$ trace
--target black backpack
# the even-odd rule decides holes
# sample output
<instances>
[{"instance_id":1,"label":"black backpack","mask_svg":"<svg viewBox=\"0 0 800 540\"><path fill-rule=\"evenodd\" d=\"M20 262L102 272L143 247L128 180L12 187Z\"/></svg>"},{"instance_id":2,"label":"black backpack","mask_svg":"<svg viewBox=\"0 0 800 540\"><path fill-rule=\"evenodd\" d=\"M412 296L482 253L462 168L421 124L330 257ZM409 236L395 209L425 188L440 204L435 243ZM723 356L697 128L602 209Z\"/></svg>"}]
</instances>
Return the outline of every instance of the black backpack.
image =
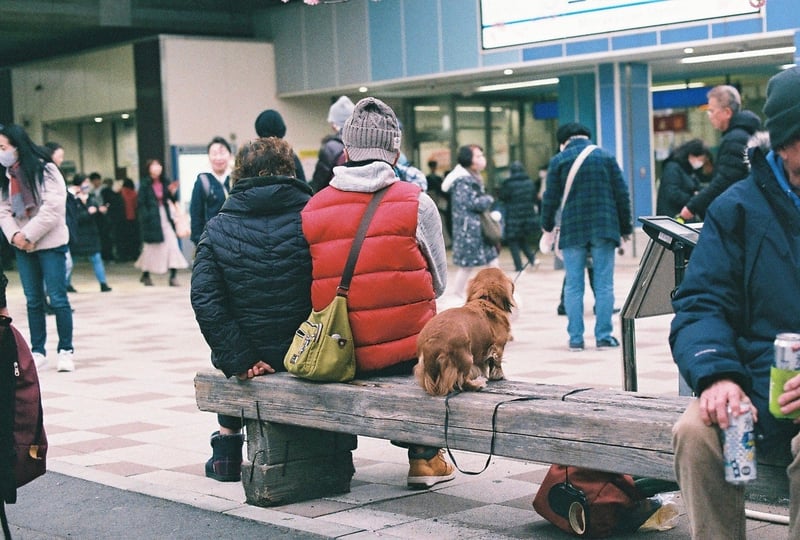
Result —
<instances>
[{"instance_id":1,"label":"black backpack","mask_svg":"<svg viewBox=\"0 0 800 540\"><path fill-rule=\"evenodd\" d=\"M16 503L16 489L45 473L46 465L47 440L43 422L43 414L37 369L27 343L11 322L10 318L0 316L0 519L6 539L11 538L4 503Z\"/></svg>"}]
</instances>

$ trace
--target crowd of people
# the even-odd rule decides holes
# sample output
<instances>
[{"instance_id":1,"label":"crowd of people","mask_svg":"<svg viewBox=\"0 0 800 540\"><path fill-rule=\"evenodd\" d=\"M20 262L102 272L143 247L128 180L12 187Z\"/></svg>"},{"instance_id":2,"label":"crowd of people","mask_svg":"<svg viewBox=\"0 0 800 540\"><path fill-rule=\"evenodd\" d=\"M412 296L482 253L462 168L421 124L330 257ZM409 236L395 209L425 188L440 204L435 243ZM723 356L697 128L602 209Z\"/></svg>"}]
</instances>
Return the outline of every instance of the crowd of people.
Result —
<instances>
[{"instance_id":1,"label":"crowd of people","mask_svg":"<svg viewBox=\"0 0 800 540\"><path fill-rule=\"evenodd\" d=\"M514 161L494 194L487 189L484 174L488 158L478 143L459 147L454 168L440 177L436 160L428 163L429 177L409 164L401 152L402 126L391 107L371 96L354 103L344 95L331 105L327 119L333 131L322 140L313 177L306 182L300 161L284 137L287 128L278 110L266 109L255 120L256 137L235 151L223 137L214 137L207 146L210 170L197 175L191 194L189 238L196 247L192 262L191 303L214 365L227 376L246 380L284 370L283 358L298 325L312 309L321 310L333 299L345 265L345 255L368 203L378 191L382 193L351 284L348 304L359 376L410 373L416 362L416 339L446 290L461 298L474 269L497 266L502 245L482 233L481 215L499 207L503 209L504 237L517 272L536 265L536 251L529 243L539 234L555 234L555 248L565 268L563 299L569 350L584 351L584 288L587 269L595 301L594 341L598 349L620 346L613 331L615 253L633 231L629 187L614 155L593 143L591 129L577 122L561 124L556 134L559 149L533 181L522 162ZM791 68L769 80L765 107L767 138L755 113L743 109L737 89L723 84L709 91L707 111L711 125L722 133L710 182L702 182L712 158L708 145L698 138L679 143L664 161L658 187L657 213L683 221L703 221L702 233L683 282L676 290L670 345L681 373L697 396L673 430L676 472L688 509L694 537L744 538L743 488L724 481L719 435L744 402L754 405L760 449L788 461L793 494L799 481L798 424L776 421L767 410L768 376L775 334L800 328L793 302L800 296L795 259L800 218L800 110L795 97L800 89L800 69ZM103 261L130 261L141 271L141 284L153 286L152 274L167 274L169 286L178 286L177 271L190 265L181 247L178 182L167 177L161 159L148 159L138 187L126 178L118 191L99 175L76 174L67 185L58 167L64 151L58 144L35 145L19 125L0 127L0 226L14 253L26 301L31 347L38 367L46 365L46 304L56 314L58 371L74 371L70 271L71 259L89 259L102 292L110 292ZM242 456L241 418L219 416L205 475L220 481L239 481ZM392 441L408 450L408 486L425 489L454 478L454 469L440 449L410 441ZM800 378L788 382L779 401L785 412L800 410ZM448 284L446 245L450 245L456 274ZM790 529L800 535L793 506Z\"/></svg>"}]
</instances>

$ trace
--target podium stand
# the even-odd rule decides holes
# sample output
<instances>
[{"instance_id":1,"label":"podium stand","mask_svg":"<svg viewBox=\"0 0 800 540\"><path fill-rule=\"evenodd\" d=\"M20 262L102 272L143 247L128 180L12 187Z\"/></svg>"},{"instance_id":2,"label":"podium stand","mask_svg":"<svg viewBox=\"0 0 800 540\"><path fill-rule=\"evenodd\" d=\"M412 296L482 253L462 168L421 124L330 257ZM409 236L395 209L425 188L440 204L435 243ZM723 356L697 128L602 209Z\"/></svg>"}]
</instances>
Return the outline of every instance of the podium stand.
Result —
<instances>
[{"instance_id":1,"label":"podium stand","mask_svg":"<svg viewBox=\"0 0 800 540\"><path fill-rule=\"evenodd\" d=\"M671 299L677 286L681 283L691 252L699 239L700 224L690 226L678 222L668 216L649 216L638 218L643 225L643 230L651 238L641 259L640 266L630 291L621 311L623 366L623 381L625 391L638 391L635 344L635 319L673 313ZM681 377L679 384L679 394L684 395L691 395L691 390Z\"/></svg>"}]
</instances>

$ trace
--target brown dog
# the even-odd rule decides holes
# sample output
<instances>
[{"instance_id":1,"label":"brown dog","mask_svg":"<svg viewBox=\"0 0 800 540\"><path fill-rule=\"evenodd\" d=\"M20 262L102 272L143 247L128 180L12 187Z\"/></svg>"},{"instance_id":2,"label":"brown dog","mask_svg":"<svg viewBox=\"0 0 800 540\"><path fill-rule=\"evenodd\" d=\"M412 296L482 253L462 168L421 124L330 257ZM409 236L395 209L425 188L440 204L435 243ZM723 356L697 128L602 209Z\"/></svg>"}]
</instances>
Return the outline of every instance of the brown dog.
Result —
<instances>
[{"instance_id":1,"label":"brown dog","mask_svg":"<svg viewBox=\"0 0 800 540\"><path fill-rule=\"evenodd\" d=\"M514 283L501 269L489 268L480 271L470 282L467 289L467 300L464 306L445 310L435 316L424 326L417 340L418 363L415 367L415 376L424 390L433 396L443 396L457 388L464 390L479 390L485 387L487 380L499 380L504 378L501 363L506 343L512 339L509 318L513 305Z\"/></svg>"}]
</instances>

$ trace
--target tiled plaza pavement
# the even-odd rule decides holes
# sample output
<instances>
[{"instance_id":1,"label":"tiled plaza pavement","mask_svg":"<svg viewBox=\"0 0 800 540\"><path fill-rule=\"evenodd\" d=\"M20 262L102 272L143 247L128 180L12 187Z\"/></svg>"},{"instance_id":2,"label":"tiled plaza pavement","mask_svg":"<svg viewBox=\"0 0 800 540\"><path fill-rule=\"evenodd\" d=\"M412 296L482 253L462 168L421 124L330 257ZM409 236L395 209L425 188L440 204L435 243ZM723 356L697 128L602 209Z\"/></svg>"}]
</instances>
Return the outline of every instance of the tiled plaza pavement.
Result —
<instances>
[{"instance_id":1,"label":"tiled plaza pavement","mask_svg":"<svg viewBox=\"0 0 800 540\"><path fill-rule=\"evenodd\" d=\"M48 317L48 366L41 371L46 426L50 442L49 469L66 475L253 520L277 524L300 531L350 539L387 538L568 538L533 512L531 502L548 465L495 458L487 471L478 476L463 475L428 492L406 490L406 451L381 440L361 438L354 455L356 471L350 494L267 509L245 505L242 485L218 483L203 476L203 465L209 454L208 439L216 424L214 415L197 411L192 382L195 372L210 368L208 349L196 325L189 302L189 272L179 273L181 287L166 287L166 276L154 276L156 287L142 287L131 264L109 264L107 269L113 292L101 293L88 265L79 263L73 281L79 293L69 295L75 311L75 373L56 373L56 335L53 317ZM566 318L555 315L563 272L553 269L552 256L544 256L538 269L525 271L516 281L521 308L512 325L515 340L507 346L504 367L508 378L547 383L622 388L621 349L594 350L592 304L587 288L586 315L586 350L580 353L567 352ZM670 315L636 320L636 336L639 392L653 394L677 394L677 374L666 342ZM617 306L623 305L639 265L635 257L618 257L615 289ZM24 302L16 273L10 272L9 304L18 326L27 337ZM786 527L750 520L750 538L784 538ZM675 529L650 535L662 539L688 538L688 521L682 512ZM459 453L459 465L467 470L480 467L486 456ZM18 505L32 504L37 482L20 489ZM511 258L504 250L501 266L511 274ZM442 308L455 305L448 294L440 300ZM619 320L615 318L615 335L620 338Z\"/></svg>"}]
</instances>

